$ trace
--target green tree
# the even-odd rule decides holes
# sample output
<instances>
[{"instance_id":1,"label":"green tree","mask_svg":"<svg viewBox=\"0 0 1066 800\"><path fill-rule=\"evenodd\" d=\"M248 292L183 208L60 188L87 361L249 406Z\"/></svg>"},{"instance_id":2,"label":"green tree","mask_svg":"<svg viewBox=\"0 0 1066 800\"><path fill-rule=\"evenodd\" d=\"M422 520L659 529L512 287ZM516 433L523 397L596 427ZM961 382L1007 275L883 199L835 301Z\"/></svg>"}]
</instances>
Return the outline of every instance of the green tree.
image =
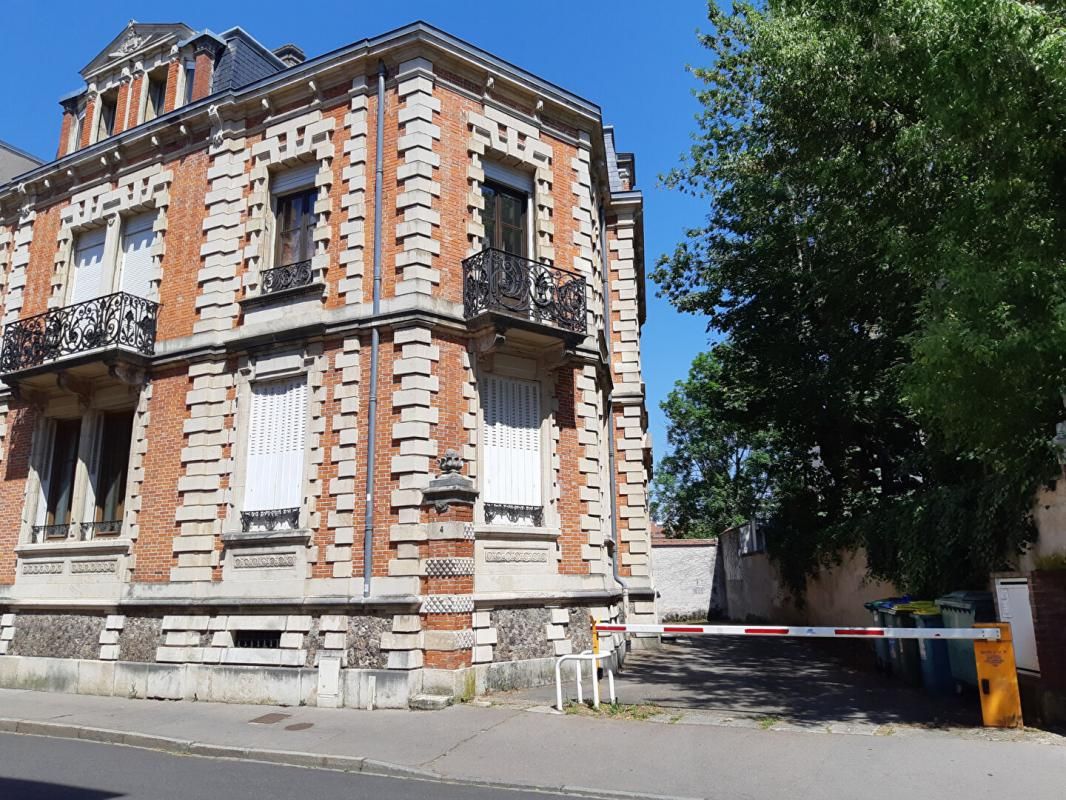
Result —
<instances>
[{"instance_id":1,"label":"green tree","mask_svg":"<svg viewBox=\"0 0 1066 800\"><path fill-rule=\"evenodd\" d=\"M771 461L771 436L764 432L750 432L743 426L744 400L722 384L720 356L728 349L720 346L717 350L696 356L686 380L677 382L662 406L669 424L668 439L671 451L657 466L653 491L653 512L669 535L690 538L708 538L766 511L770 493L768 471Z\"/></svg>"},{"instance_id":2,"label":"green tree","mask_svg":"<svg viewBox=\"0 0 1066 800\"><path fill-rule=\"evenodd\" d=\"M1066 381L1066 290L1064 210L1066 51L1061 4L1006 0L807 0L709 9L711 31L700 38L711 54L710 66L694 69L702 108L693 147L666 184L708 198L710 214L657 268L654 277L677 308L704 313L730 343L720 379L729 392L748 398L740 424L748 431L774 430L775 456L771 472L776 508L770 547L796 589L806 573L847 545L866 545L874 574L923 593L983 582L988 571L1002 566L1034 535L1029 512L1035 488L1052 473L1048 442L1062 413L1058 390Z\"/></svg>"}]
</instances>

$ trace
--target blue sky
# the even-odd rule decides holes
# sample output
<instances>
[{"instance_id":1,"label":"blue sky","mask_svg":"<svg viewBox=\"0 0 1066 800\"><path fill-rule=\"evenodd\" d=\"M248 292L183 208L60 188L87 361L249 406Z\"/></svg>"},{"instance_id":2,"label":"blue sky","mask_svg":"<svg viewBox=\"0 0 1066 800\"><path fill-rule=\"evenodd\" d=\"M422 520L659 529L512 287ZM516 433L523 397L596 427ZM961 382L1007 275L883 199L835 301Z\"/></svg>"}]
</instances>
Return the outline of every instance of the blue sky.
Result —
<instances>
[{"instance_id":1,"label":"blue sky","mask_svg":"<svg viewBox=\"0 0 1066 800\"><path fill-rule=\"evenodd\" d=\"M54 157L60 124L59 97L79 87L78 71L132 19L146 22L175 21L219 31L239 24L270 48L293 41L311 57L420 18L601 105L606 122L615 124L619 149L636 152L638 184L645 194L646 265L649 273L659 255L672 249L686 227L701 223L704 203L657 187L657 176L671 167L688 145L697 107L691 91L695 84L684 65L705 63L707 53L696 44L695 29L707 26L704 0L582 2L541 0L537 4L445 2L361 3L320 0L305 4L272 0L212 2L197 0L165 5L164 19L156 18L153 2L54 0L48 4L6 3L4 47L0 49L0 95L8 112L0 120L0 138L41 157ZM665 427L659 404L676 380L684 376L693 356L707 345L704 321L675 311L648 286L648 317L643 340L644 372L657 460L665 452Z\"/></svg>"}]
</instances>

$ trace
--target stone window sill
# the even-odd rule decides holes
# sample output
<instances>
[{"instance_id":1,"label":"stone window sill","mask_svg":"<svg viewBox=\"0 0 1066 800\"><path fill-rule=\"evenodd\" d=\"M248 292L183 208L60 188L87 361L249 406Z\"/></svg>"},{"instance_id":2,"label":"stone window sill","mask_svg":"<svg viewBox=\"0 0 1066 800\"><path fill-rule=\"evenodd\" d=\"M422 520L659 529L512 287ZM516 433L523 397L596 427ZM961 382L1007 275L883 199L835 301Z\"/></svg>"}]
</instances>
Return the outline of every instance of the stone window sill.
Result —
<instances>
[{"instance_id":1,"label":"stone window sill","mask_svg":"<svg viewBox=\"0 0 1066 800\"><path fill-rule=\"evenodd\" d=\"M265 294L259 294L242 297L238 302L245 308L252 308L270 304L276 302L280 304L308 296L323 296L326 286L323 280L315 280L308 284Z\"/></svg>"},{"instance_id":2,"label":"stone window sill","mask_svg":"<svg viewBox=\"0 0 1066 800\"><path fill-rule=\"evenodd\" d=\"M560 529L545 527L510 525L502 525L482 524L475 527L475 539L540 540L556 540L560 534Z\"/></svg>"},{"instance_id":3,"label":"stone window sill","mask_svg":"<svg viewBox=\"0 0 1066 800\"><path fill-rule=\"evenodd\" d=\"M223 532L222 537L224 544L231 547L248 546L256 546L297 543L307 545L313 533L310 529L283 529L270 531L241 531Z\"/></svg>"},{"instance_id":4,"label":"stone window sill","mask_svg":"<svg viewBox=\"0 0 1066 800\"><path fill-rule=\"evenodd\" d=\"M112 539L95 539L87 541L76 541L60 540L49 542L20 544L15 549L15 553L20 557L81 555L96 554L127 554L132 546L132 540L128 538L114 538Z\"/></svg>"}]
</instances>

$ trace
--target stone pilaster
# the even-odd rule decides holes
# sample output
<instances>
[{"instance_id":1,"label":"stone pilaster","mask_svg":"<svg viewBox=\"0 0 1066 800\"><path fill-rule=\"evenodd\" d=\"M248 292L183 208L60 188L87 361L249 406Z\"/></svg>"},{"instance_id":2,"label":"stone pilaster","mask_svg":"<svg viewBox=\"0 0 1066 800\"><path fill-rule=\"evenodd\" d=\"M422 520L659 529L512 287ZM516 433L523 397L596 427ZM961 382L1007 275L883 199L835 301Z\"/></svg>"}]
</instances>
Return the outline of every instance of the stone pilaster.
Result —
<instances>
[{"instance_id":1,"label":"stone pilaster","mask_svg":"<svg viewBox=\"0 0 1066 800\"><path fill-rule=\"evenodd\" d=\"M360 341L355 335L344 339L340 350L335 355L333 367L340 377L334 386L334 414L331 424L337 440L329 454L330 461L336 465L336 473L326 490L333 498L333 507L327 519L328 526L334 533L333 545L327 549L326 559L331 565L332 576L343 578L353 576L353 545L356 539L356 530L360 520L355 520L356 498L356 477L360 470L358 438L360 391Z\"/></svg>"},{"instance_id":2,"label":"stone pilaster","mask_svg":"<svg viewBox=\"0 0 1066 800\"><path fill-rule=\"evenodd\" d=\"M185 398L189 416L184 423L186 446L182 448L180 457L185 471L178 484L180 502L176 514L181 534L174 539L173 548L178 563L171 571L171 581L211 581L213 569L219 564L219 555L215 547L216 537L221 531L220 506L227 501L227 490L223 488L223 480L228 485L231 472L233 439L232 418L234 411L234 375L224 361L190 364L189 373L193 385Z\"/></svg>"},{"instance_id":3,"label":"stone pilaster","mask_svg":"<svg viewBox=\"0 0 1066 800\"><path fill-rule=\"evenodd\" d=\"M240 281L239 274L247 226L242 217L248 183L247 165L249 154L244 136L231 138L223 138L209 149L211 164L208 170L209 190L205 197L207 213L203 223L205 240L201 247L202 264L197 278L201 288L195 304L200 315L193 325L194 332L229 330L234 326L239 312L237 298Z\"/></svg>"},{"instance_id":4,"label":"stone pilaster","mask_svg":"<svg viewBox=\"0 0 1066 800\"><path fill-rule=\"evenodd\" d=\"M440 100L434 97L432 63L419 58L401 64L398 77L399 115L400 134L397 140L398 160L396 179L401 188L396 197L396 211L403 216L396 223L395 235L400 245L394 262L403 277L396 286L396 294L420 293L431 295L440 282L440 272L434 265L434 259L440 255L439 227L441 186L434 173L440 165L440 155L434 150L441 137L440 127L434 123L434 114L440 112Z\"/></svg>"},{"instance_id":5,"label":"stone pilaster","mask_svg":"<svg viewBox=\"0 0 1066 800\"><path fill-rule=\"evenodd\" d=\"M33 234L33 227L36 216L33 197L27 197L20 209L15 229L11 241L10 269L5 293L3 323L7 324L19 319L24 301L24 293L27 281L27 271Z\"/></svg>"},{"instance_id":6,"label":"stone pilaster","mask_svg":"<svg viewBox=\"0 0 1066 800\"><path fill-rule=\"evenodd\" d=\"M341 200L342 222L339 230L345 246L337 257L344 273L338 284L338 290L347 304L362 302L364 295L364 277L366 273L365 234L367 192L368 114L367 82L364 75L353 80L349 114L344 118L348 135L342 148L348 162L341 175L348 188Z\"/></svg>"}]
</instances>

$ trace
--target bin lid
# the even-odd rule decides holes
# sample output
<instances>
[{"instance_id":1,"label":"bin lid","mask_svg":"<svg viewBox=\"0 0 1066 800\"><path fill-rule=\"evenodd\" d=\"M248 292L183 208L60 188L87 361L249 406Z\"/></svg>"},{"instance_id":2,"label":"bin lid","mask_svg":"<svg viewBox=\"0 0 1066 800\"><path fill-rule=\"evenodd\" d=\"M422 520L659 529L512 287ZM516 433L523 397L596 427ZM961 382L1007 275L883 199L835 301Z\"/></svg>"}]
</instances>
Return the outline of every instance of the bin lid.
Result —
<instances>
[{"instance_id":1,"label":"bin lid","mask_svg":"<svg viewBox=\"0 0 1066 800\"><path fill-rule=\"evenodd\" d=\"M864 607L868 610L878 610L890 607L901 602L907 602L910 600L909 596L904 596L900 597L891 597L872 600L864 603Z\"/></svg>"},{"instance_id":2,"label":"bin lid","mask_svg":"<svg viewBox=\"0 0 1066 800\"><path fill-rule=\"evenodd\" d=\"M993 600L990 592L976 591L956 591L943 596L935 600L938 606L965 611L991 610L993 606Z\"/></svg>"},{"instance_id":3,"label":"bin lid","mask_svg":"<svg viewBox=\"0 0 1066 800\"><path fill-rule=\"evenodd\" d=\"M915 613L928 610L932 613L938 613L936 605L933 601L920 600L897 604L895 610Z\"/></svg>"}]
</instances>

